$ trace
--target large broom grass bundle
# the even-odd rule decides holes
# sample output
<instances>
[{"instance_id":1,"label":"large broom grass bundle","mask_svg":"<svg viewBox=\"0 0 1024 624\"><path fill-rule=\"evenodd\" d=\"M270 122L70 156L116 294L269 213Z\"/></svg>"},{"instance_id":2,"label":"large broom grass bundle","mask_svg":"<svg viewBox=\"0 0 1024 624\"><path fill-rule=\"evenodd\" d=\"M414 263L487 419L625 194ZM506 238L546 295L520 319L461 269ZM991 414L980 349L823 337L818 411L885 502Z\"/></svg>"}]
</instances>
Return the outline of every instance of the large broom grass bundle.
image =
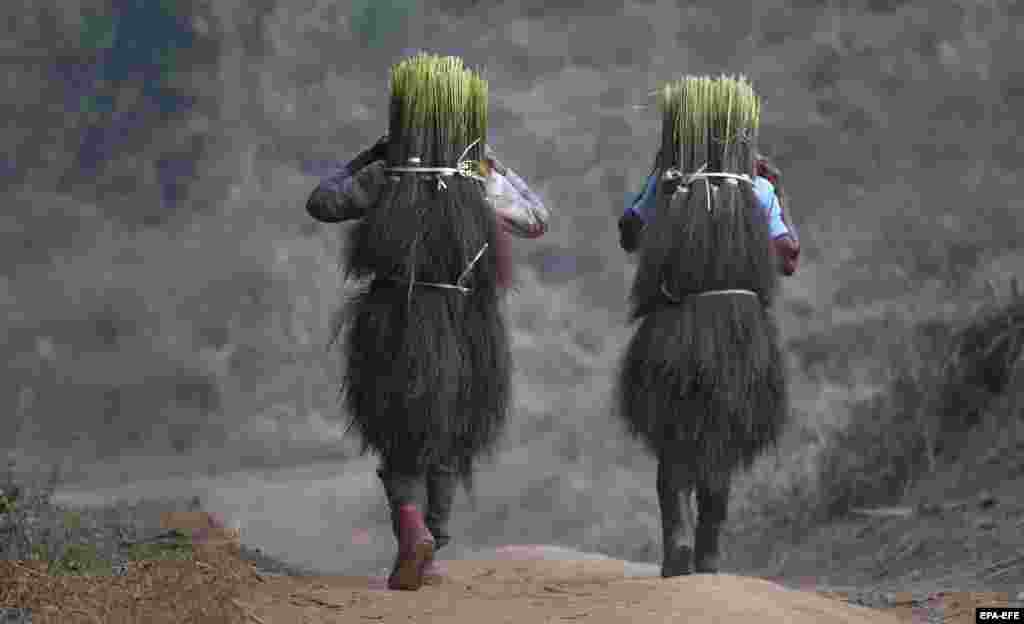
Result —
<instances>
[{"instance_id":1,"label":"large broom grass bundle","mask_svg":"<svg viewBox=\"0 0 1024 624\"><path fill-rule=\"evenodd\" d=\"M419 54L396 64L391 73L388 174L390 179L377 204L354 231L349 251L349 274L374 280L366 291L352 302L346 344L348 364L345 376L346 404L367 447L381 453L390 465L412 474L441 461L454 463L465 478L469 476L473 460L496 443L508 410L510 360L507 333L500 309L497 248L498 224L480 181L469 168L456 175L450 170L483 158L487 124L487 82L458 58Z\"/></svg>"},{"instance_id":2,"label":"large broom grass bundle","mask_svg":"<svg viewBox=\"0 0 1024 624\"><path fill-rule=\"evenodd\" d=\"M656 209L646 228L632 293L632 318L642 320L629 347L620 379L621 410L633 433L642 437L659 453L668 450L695 463L694 469L707 478L726 479L738 464L749 464L765 444L776 441L786 414L785 384L775 326L766 308L773 301L778 282L766 215L758 204L751 185L761 104L749 82L742 78L693 76L666 84L658 94L663 119L661 145L657 163L658 184ZM713 294L719 291L749 291L744 294Z\"/></svg>"}]
</instances>

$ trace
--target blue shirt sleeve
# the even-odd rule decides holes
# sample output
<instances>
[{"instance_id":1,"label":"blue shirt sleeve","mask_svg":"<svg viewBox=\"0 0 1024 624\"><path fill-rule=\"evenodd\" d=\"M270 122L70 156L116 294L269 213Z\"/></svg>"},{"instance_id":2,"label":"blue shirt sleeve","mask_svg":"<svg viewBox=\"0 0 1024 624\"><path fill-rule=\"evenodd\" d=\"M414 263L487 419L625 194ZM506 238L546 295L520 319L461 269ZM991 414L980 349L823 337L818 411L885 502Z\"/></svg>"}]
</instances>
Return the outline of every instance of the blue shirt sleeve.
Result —
<instances>
[{"instance_id":1,"label":"blue shirt sleeve","mask_svg":"<svg viewBox=\"0 0 1024 624\"><path fill-rule=\"evenodd\" d=\"M318 188L328 192L339 194L347 194L351 192L353 182L352 178L352 174L347 165L343 165L337 162L338 167L335 172L321 179Z\"/></svg>"},{"instance_id":2,"label":"blue shirt sleeve","mask_svg":"<svg viewBox=\"0 0 1024 624\"><path fill-rule=\"evenodd\" d=\"M353 200L357 194L355 190L355 180L350 165L341 165L332 173L322 178L320 182L307 201L306 209L310 216L322 222L333 223L361 217L355 208Z\"/></svg>"},{"instance_id":3,"label":"blue shirt sleeve","mask_svg":"<svg viewBox=\"0 0 1024 624\"><path fill-rule=\"evenodd\" d=\"M773 185L767 179L757 176L754 180L754 191L760 205L765 209L769 223L770 237L774 239L791 233L783 220L780 206Z\"/></svg>"},{"instance_id":4,"label":"blue shirt sleeve","mask_svg":"<svg viewBox=\"0 0 1024 624\"><path fill-rule=\"evenodd\" d=\"M655 193L658 175L656 171L655 173L649 176L642 191L632 199L631 203L627 206L626 213L631 212L645 222L653 215L655 206L656 197Z\"/></svg>"}]
</instances>

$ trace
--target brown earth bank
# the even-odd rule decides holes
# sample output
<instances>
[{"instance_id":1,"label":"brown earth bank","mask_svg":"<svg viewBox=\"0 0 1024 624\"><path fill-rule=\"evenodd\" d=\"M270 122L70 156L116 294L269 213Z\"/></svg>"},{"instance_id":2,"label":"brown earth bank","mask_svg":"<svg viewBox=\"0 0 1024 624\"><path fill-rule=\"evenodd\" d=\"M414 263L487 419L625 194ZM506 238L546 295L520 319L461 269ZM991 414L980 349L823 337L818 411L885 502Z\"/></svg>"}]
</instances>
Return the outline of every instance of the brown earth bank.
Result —
<instances>
[{"instance_id":1,"label":"brown earth bank","mask_svg":"<svg viewBox=\"0 0 1024 624\"><path fill-rule=\"evenodd\" d=\"M258 577L252 569L207 557L191 562L156 562L141 564L122 579L55 579L27 566L6 562L0 567L2 604L31 608L37 622L174 622L277 623L380 622L467 623L488 622L587 622L592 623L681 621L798 624L824 622L890 624L905 622L974 622L974 607L1006 605L1006 596L983 593L961 593L938 596L927 604L912 604L910 598L885 611L849 604L843 594L795 590L764 579L731 575L696 575L668 580L625 578L621 561L468 561L450 562L448 583L414 592L399 592L384 590L380 579L338 576L290 577Z\"/></svg>"},{"instance_id":2,"label":"brown earth bank","mask_svg":"<svg viewBox=\"0 0 1024 624\"><path fill-rule=\"evenodd\" d=\"M51 577L33 563L4 563L0 568L0 606L28 606L38 615L35 621L70 622L375 622L605 622L720 621L973 623L977 606L1021 605L1024 600L1024 467L1017 453L985 455L981 438L971 460L940 468L890 507L859 509L820 526L728 536L723 574L663 580L657 577L657 565L634 563L553 546L509 546L459 555L465 560L448 562L450 583L413 592L385 591L383 578L338 574L289 572L253 558L251 544L239 545L239 533L224 529L223 518L203 512L163 513L161 527L190 533L199 547L193 561L137 563L119 578Z\"/></svg>"},{"instance_id":3,"label":"brown earth bank","mask_svg":"<svg viewBox=\"0 0 1024 624\"><path fill-rule=\"evenodd\" d=\"M464 554L464 560L446 562L450 574L448 583L414 592L386 591L384 578L336 574L269 574L275 567L252 557L252 544L241 545L239 531L227 529L220 513L163 512L160 527L191 534L196 554L190 561L150 561L131 564L123 576L86 578L49 576L41 564L6 562L0 563L0 607L31 607L38 622L246 622L250 624L341 622L661 622L665 621L732 622L882 622L947 623L974 622L976 606L1020 605L1024 598L1024 466L1018 453L984 453L994 442L983 435L972 444L965 440L966 461L940 468L889 507L860 509L817 527L728 535L723 574L660 580L656 565L634 563L559 547L530 545L510 546Z\"/></svg>"},{"instance_id":4,"label":"brown earth bank","mask_svg":"<svg viewBox=\"0 0 1024 624\"><path fill-rule=\"evenodd\" d=\"M989 593L945 593L922 601L898 595L884 611L848 603L851 597L843 592L795 589L766 579L728 574L687 576L668 580L632 576L626 562L610 559L564 560L543 559L557 549L533 546L496 549L488 559L449 562L446 583L412 592L387 591L382 578L320 575L297 577L265 575L241 558L236 532L211 530L205 513L168 516L168 524L192 530L197 542L192 561L138 562L121 577L53 577L41 566L23 562L0 562L0 606L30 608L36 622L160 623L211 622L263 624L353 622L475 623L480 622L655 622L682 621L798 624L824 622L885 624L905 622L974 622L974 607L1008 605L1008 596Z\"/></svg>"}]
</instances>

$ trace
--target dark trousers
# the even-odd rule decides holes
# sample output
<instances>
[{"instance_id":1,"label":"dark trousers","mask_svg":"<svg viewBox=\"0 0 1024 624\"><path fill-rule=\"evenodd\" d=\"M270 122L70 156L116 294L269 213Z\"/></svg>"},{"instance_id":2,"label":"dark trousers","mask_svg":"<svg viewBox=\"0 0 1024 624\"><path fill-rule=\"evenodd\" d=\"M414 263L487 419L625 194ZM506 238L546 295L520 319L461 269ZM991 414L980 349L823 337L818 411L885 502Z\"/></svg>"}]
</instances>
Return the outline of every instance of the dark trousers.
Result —
<instances>
[{"instance_id":1,"label":"dark trousers","mask_svg":"<svg viewBox=\"0 0 1024 624\"><path fill-rule=\"evenodd\" d=\"M663 558L662 575L667 577L696 572L717 572L720 554L720 533L726 520L731 486L730 479L725 475L714 483L703 482L695 477L696 471L678 458L664 452L658 461L657 488L663 533ZM696 490L696 514L691 499Z\"/></svg>"},{"instance_id":2,"label":"dark trousers","mask_svg":"<svg viewBox=\"0 0 1024 624\"><path fill-rule=\"evenodd\" d=\"M444 465L435 465L418 474L410 474L396 470L385 460L378 471L378 475L383 483L391 509L392 525L395 536L398 537L398 508L404 505L415 505L424 513L425 523L435 539L435 549L439 549L449 543L451 539L448 526L458 481L456 472L452 467Z\"/></svg>"}]
</instances>

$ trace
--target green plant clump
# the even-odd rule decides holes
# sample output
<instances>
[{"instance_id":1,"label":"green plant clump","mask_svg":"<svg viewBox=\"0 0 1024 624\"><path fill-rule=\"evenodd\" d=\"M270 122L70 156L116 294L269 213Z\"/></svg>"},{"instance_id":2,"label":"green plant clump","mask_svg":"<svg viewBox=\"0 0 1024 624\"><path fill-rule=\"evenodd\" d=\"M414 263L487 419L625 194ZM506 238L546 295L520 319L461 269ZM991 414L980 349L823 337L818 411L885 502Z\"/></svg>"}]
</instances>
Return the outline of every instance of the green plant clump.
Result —
<instances>
[{"instance_id":1,"label":"green plant clump","mask_svg":"<svg viewBox=\"0 0 1024 624\"><path fill-rule=\"evenodd\" d=\"M488 83L479 73L466 67L460 58L449 56L445 57L421 53L404 60L393 67L391 73L391 136L402 142L427 141L431 145L468 146L478 140L477 150L481 150L485 142L488 117ZM424 146L411 146L421 150Z\"/></svg>"},{"instance_id":2,"label":"green plant clump","mask_svg":"<svg viewBox=\"0 0 1024 624\"><path fill-rule=\"evenodd\" d=\"M751 84L745 77L722 76L716 78L707 76L687 76L664 85L659 94L659 103L663 117L662 141L672 154L678 154L682 149L681 164L685 170L692 170L706 164L708 171L722 171L725 165L734 166L736 159L747 160L755 143L760 122L760 101Z\"/></svg>"}]
</instances>

